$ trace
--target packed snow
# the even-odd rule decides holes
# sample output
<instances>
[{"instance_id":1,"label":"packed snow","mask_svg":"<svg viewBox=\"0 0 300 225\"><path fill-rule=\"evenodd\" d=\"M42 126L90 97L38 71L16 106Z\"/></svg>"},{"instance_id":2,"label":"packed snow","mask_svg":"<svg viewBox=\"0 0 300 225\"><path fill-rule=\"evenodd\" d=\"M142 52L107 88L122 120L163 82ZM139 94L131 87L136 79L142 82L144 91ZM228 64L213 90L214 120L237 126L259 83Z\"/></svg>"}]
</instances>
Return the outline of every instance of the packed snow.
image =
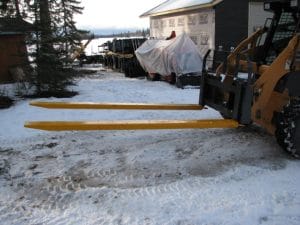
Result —
<instances>
[{"instance_id":1,"label":"packed snow","mask_svg":"<svg viewBox=\"0 0 300 225\"><path fill-rule=\"evenodd\" d=\"M50 110L29 106L30 99L19 99L10 109L0 110L1 125L0 134L0 224L68 224L175 225L264 224L273 225L300 224L300 162L290 157L281 150L274 138L258 127L254 126L231 129L181 130L124 131L94 131L50 132L27 129L23 127L24 121L49 120L112 120L135 119L196 119L221 118L218 112L211 109L200 111L146 111ZM150 82L143 78L137 79L126 79L123 74L107 71L102 69L95 74L78 79L75 86L69 88L80 93L71 99L35 99L41 101L143 102L154 103L198 103L199 89L180 89L163 82Z\"/></svg>"}]
</instances>

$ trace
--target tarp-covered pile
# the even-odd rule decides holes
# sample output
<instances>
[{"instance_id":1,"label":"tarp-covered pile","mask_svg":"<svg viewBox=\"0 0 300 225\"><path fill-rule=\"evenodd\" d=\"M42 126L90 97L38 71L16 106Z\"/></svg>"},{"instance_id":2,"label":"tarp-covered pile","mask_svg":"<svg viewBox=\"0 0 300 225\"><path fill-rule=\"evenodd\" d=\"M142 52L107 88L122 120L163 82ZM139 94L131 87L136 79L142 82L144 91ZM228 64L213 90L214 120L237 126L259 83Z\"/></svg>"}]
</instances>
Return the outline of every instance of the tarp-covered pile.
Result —
<instances>
[{"instance_id":1,"label":"tarp-covered pile","mask_svg":"<svg viewBox=\"0 0 300 225\"><path fill-rule=\"evenodd\" d=\"M202 64L203 60L196 46L192 40L184 33L173 39L169 40L148 40L138 48L135 52L136 56L140 63L143 68L149 73L157 73L163 76L167 76L174 72L178 77L183 74L196 73L200 73L202 70Z\"/></svg>"}]
</instances>

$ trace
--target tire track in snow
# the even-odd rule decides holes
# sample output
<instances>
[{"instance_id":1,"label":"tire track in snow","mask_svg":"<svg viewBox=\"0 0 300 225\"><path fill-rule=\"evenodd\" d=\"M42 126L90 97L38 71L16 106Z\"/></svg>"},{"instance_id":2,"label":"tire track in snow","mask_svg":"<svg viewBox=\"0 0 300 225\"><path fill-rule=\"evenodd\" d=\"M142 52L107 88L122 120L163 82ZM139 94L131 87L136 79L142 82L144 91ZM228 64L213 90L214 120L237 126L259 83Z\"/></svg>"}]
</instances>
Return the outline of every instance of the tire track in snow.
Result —
<instances>
[{"instance_id":1,"label":"tire track in snow","mask_svg":"<svg viewBox=\"0 0 300 225\"><path fill-rule=\"evenodd\" d=\"M91 225L108 225L108 224L112 225L116 224L125 225L154 225L158 224L156 223L152 220L149 218L144 219L132 218L133 217L128 218L128 217L124 219L121 214L119 215L115 215L113 218L107 219L107 216L102 217L91 223Z\"/></svg>"},{"instance_id":2,"label":"tire track in snow","mask_svg":"<svg viewBox=\"0 0 300 225\"><path fill-rule=\"evenodd\" d=\"M68 207L68 203L76 197L76 192L84 190L88 188L94 188L99 191L103 188L111 188L116 191L117 196L123 199L134 198L136 199L141 198L148 198L160 196L166 194L172 195L174 199L193 199L194 192L204 185L203 179L200 179L196 177L170 183L157 185L143 186L135 188L129 186L135 179L133 175L125 176L113 170L107 170L105 171L89 171L83 181L84 182L92 178L99 178L98 183L106 183L106 185L96 186L90 185L83 183L78 183L74 177L70 176L66 176L55 178L46 183L44 189L47 199L43 199L35 204L40 205L43 210L64 210ZM117 197L113 195L107 196L111 202ZM95 199L101 201L101 196ZM245 176L249 176L251 174L246 173ZM232 180L232 176L224 180L228 179ZM125 184L130 184L127 188ZM155 173L152 177L156 177ZM121 183L119 178L122 178Z\"/></svg>"},{"instance_id":3,"label":"tire track in snow","mask_svg":"<svg viewBox=\"0 0 300 225\"><path fill-rule=\"evenodd\" d=\"M2 206L0 210L0 221L5 222L8 224L18 224L16 225L22 224L26 224L31 220L37 215L44 216L43 212L42 211L40 212L36 211L36 209L32 207L30 207L30 202L26 200L16 200L11 202L7 202L4 207Z\"/></svg>"},{"instance_id":4,"label":"tire track in snow","mask_svg":"<svg viewBox=\"0 0 300 225\"><path fill-rule=\"evenodd\" d=\"M33 218L30 215L33 210L36 210L36 206L41 207L37 210L45 215L54 210L60 211L62 212L70 207L69 202L76 200L75 193L90 187L83 184L74 183L74 178L71 176L64 176L56 178L54 183L50 183L42 190L47 192L47 199L26 199L25 201L21 202L11 210L16 213L8 213L7 217L21 218L12 221L15 222L22 221ZM193 201L193 196L194 190L203 186L203 179L191 178L167 184L163 184L156 186L144 186L137 188L123 187L119 188L117 184L111 186L115 190L119 198L126 200L131 199L150 198L159 199L160 196L167 194L173 197L168 200L174 202L178 210L182 211L197 203L197 199ZM111 173L117 180L122 176L124 180L121 186L124 186L124 182L130 182L135 179L133 175L123 177L122 174L112 170L108 170L104 171L91 171L87 173L87 177L108 179ZM223 182L228 182L228 180L232 180L232 173L226 177L223 178ZM118 220L108 221L103 220L103 224L115 223ZM21 210L26 206L30 211L25 214ZM113 195L109 201L115 201L114 196ZM254 175L246 172L244 176ZM188 205L183 199L190 200ZM138 221L137 224L141 224L142 221ZM239 177L239 181L243 177ZM20 216L20 211L23 216ZM127 224L134 224L133 222ZM152 176L156 178L156 175Z\"/></svg>"}]
</instances>

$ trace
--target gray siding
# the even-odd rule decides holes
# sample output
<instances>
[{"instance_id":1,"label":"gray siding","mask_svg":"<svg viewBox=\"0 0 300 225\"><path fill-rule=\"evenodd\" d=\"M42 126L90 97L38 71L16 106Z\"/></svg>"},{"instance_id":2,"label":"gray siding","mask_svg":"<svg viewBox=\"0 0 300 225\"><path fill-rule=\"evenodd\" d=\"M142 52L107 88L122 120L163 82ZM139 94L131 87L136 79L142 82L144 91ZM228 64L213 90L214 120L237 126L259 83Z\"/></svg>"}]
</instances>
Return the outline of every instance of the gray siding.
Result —
<instances>
[{"instance_id":1,"label":"gray siding","mask_svg":"<svg viewBox=\"0 0 300 225\"><path fill-rule=\"evenodd\" d=\"M215 8L215 40L216 48L222 45L224 50L230 50L231 47L236 47L239 42L244 39L248 36L248 5L249 7L248 1L242 0L226 0L218 4Z\"/></svg>"}]
</instances>

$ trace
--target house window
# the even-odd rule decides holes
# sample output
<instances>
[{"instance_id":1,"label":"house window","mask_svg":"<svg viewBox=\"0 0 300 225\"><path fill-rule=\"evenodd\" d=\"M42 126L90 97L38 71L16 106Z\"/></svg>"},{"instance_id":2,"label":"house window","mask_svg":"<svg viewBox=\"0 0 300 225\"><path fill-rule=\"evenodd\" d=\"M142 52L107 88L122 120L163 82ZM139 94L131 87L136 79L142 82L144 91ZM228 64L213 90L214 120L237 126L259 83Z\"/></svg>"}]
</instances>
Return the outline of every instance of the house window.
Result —
<instances>
[{"instance_id":1,"label":"house window","mask_svg":"<svg viewBox=\"0 0 300 225\"><path fill-rule=\"evenodd\" d=\"M185 20L182 16L181 18L178 18L178 26L184 26Z\"/></svg>"},{"instance_id":2,"label":"house window","mask_svg":"<svg viewBox=\"0 0 300 225\"><path fill-rule=\"evenodd\" d=\"M196 16L188 16L188 25L196 25Z\"/></svg>"},{"instance_id":3,"label":"house window","mask_svg":"<svg viewBox=\"0 0 300 225\"><path fill-rule=\"evenodd\" d=\"M202 33L200 36L200 45L208 45L209 37L210 36L206 33Z\"/></svg>"},{"instance_id":4,"label":"house window","mask_svg":"<svg viewBox=\"0 0 300 225\"><path fill-rule=\"evenodd\" d=\"M208 22L208 14L200 14L199 17L199 24L207 24Z\"/></svg>"},{"instance_id":5,"label":"house window","mask_svg":"<svg viewBox=\"0 0 300 225\"><path fill-rule=\"evenodd\" d=\"M169 27L175 27L175 19L169 19Z\"/></svg>"},{"instance_id":6,"label":"house window","mask_svg":"<svg viewBox=\"0 0 300 225\"><path fill-rule=\"evenodd\" d=\"M198 40L197 36L190 36L191 40L196 44L194 45L198 45Z\"/></svg>"}]
</instances>

